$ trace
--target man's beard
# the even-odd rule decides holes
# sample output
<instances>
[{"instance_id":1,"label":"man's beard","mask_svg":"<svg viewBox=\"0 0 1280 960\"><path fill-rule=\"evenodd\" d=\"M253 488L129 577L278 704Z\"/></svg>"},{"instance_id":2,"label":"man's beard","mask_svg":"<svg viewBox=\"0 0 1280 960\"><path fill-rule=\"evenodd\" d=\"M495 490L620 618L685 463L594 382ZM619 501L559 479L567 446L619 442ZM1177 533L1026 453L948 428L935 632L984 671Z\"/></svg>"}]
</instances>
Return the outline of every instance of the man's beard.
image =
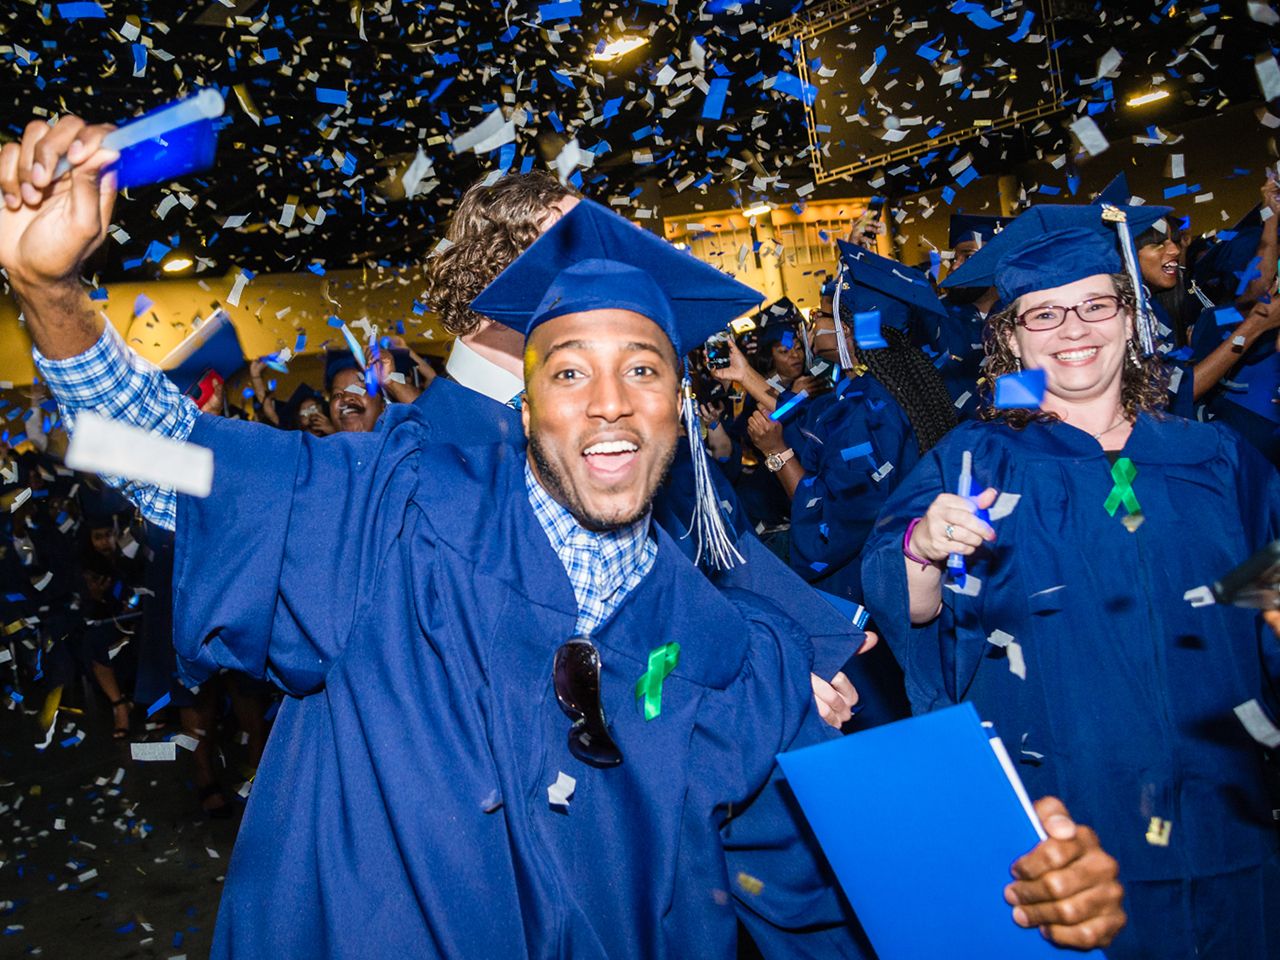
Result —
<instances>
[{"instance_id":1,"label":"man's beard","mask_svg":"<svg viewBox=\"0 0 1280 960\"><path fill-rule=\"evenodd\" d=\"M537 473L537 478L552 497L564 506L581 526L594 532L606 532L624 527L637 522L649 513L658 488L670 469L675 453L675 443L667 450L658 475L660 480L647 493L641 506L631 515L620 518L604 518L590 515L566 477L547 454L536 433L531 433L528 439L529 448Z\"/></svg>"}]
</instances>

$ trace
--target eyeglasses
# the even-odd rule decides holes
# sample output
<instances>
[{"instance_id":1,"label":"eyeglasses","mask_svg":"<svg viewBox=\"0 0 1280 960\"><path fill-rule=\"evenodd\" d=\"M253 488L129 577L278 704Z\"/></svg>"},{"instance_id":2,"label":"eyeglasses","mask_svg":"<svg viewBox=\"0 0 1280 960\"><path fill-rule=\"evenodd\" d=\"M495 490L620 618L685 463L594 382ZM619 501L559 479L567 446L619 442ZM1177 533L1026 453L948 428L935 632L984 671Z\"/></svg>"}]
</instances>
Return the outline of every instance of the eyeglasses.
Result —
<instances>
[{"instance_id":1,"label":"eyeglasses","mask_svg":"<svg viewBox=\"0 0 1280 960\"><path fill-rule=\"evenodd\" d=\"M605 767L620 765L623 756L610 734L603 707L600 685L601 660L597 648L586 637L576 636L566 641L557 651L554 659L553 676L555 692L561 708L574 722L568 733L568 748L577 759L594 766Z\"/></svg>"},{"instance_id":2,"label":"eyeglasses","mask_svg":"<svg viewBox=\"0 0 1280 960\"><path fill-rule=\"evenodd\" d=\"M1055 329L1064 323L1068 314L1073 312L1083 321L1091 323L1106 321L1116 316L1120 310L1121 302L1120 297L1107 295L1091 298L1071 306L1046 305L1033 308L1020 314L1014 322L1030 332L1041 332Z\"/></svg>"}]
</instances>

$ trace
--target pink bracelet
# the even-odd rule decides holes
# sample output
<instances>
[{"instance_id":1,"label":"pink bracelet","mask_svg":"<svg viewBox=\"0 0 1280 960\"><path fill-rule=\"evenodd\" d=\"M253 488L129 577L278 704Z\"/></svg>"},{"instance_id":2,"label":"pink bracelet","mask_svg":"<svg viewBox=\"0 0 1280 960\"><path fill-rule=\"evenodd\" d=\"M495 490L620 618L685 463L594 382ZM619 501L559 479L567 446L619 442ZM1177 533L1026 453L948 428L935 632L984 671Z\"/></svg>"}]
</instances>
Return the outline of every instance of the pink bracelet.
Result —
<instances>
[{"instance_id":1,"label":"pink bracelet","mask_svg":"<svg viewBox=\"0 0 1280 960\"><path fill-rule=\"evenodd\" d=\"M918 517L910 521L903 539L902 551L907 558L922 565L922 568L926 569L934 565L929 561L924 559L913 553L910 547L910 540L915 528L924 518Z\"/></svg>"}]
</instances>

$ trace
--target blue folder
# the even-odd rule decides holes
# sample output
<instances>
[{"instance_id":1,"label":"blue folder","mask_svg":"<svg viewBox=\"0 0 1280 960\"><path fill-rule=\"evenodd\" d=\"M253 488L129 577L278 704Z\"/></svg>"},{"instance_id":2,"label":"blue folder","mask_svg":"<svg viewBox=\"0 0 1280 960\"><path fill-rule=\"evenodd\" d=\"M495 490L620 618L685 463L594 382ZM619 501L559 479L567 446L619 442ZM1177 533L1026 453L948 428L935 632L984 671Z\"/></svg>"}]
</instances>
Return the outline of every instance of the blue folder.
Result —
<instances>
[{"instance_id":1,"label":"blue folder","mask_svg":"<svg viewBox=\"0 0 1280 960\"><path fill-rule=\"evenodd\" d=\"M1066 960L1067 956L1103 959L1099 951L1083 953L1055 948L1035 929L1018 928L1003 897L1013 862L1040 842L1036 827L1006 774L973 707L967 703L778 756L781 767L862 926L882 960L996 960Z\"/></svg>"}]
</instances>

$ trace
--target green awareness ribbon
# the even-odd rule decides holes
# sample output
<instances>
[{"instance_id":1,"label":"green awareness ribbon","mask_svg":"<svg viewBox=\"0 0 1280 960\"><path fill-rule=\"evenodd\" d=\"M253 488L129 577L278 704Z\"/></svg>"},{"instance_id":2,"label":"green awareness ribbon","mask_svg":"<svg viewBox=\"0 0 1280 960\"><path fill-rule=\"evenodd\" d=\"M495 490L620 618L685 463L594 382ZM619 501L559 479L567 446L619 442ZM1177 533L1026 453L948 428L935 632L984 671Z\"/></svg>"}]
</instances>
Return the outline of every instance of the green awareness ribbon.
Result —
<instances>
[{"instance_id":1,"label":"green awareness ribbon","mask_svg":"<svg viewBox=\"0 0 1280 960\"><path fill-rule=\"evenodd\" d=\"M635 687L635 699L644 701L643 709L645 720L652 720L660 715L662 707L662 692L664 681L676 667L679 657L680 645L676 642L671 642L651 650L648 657L648 668L638 680Z\"/></svg>"},{"instance_id":2,"label":"green awareness ribbon","mask_svg":"<svg viewBox=\"0 0 1280 960\"><path fill-rule=\"evenodd\" d=\"M1111 476L1115 482L1105 502L1104 506L1109 515L1115 516L1116 510L1122 503L1130 515L1141 513L1141 507L1131 484L1137 474L1137 469L1130 458L1122 457L1117 459L1111 470Z\"/></svg>"}]
</instances>

